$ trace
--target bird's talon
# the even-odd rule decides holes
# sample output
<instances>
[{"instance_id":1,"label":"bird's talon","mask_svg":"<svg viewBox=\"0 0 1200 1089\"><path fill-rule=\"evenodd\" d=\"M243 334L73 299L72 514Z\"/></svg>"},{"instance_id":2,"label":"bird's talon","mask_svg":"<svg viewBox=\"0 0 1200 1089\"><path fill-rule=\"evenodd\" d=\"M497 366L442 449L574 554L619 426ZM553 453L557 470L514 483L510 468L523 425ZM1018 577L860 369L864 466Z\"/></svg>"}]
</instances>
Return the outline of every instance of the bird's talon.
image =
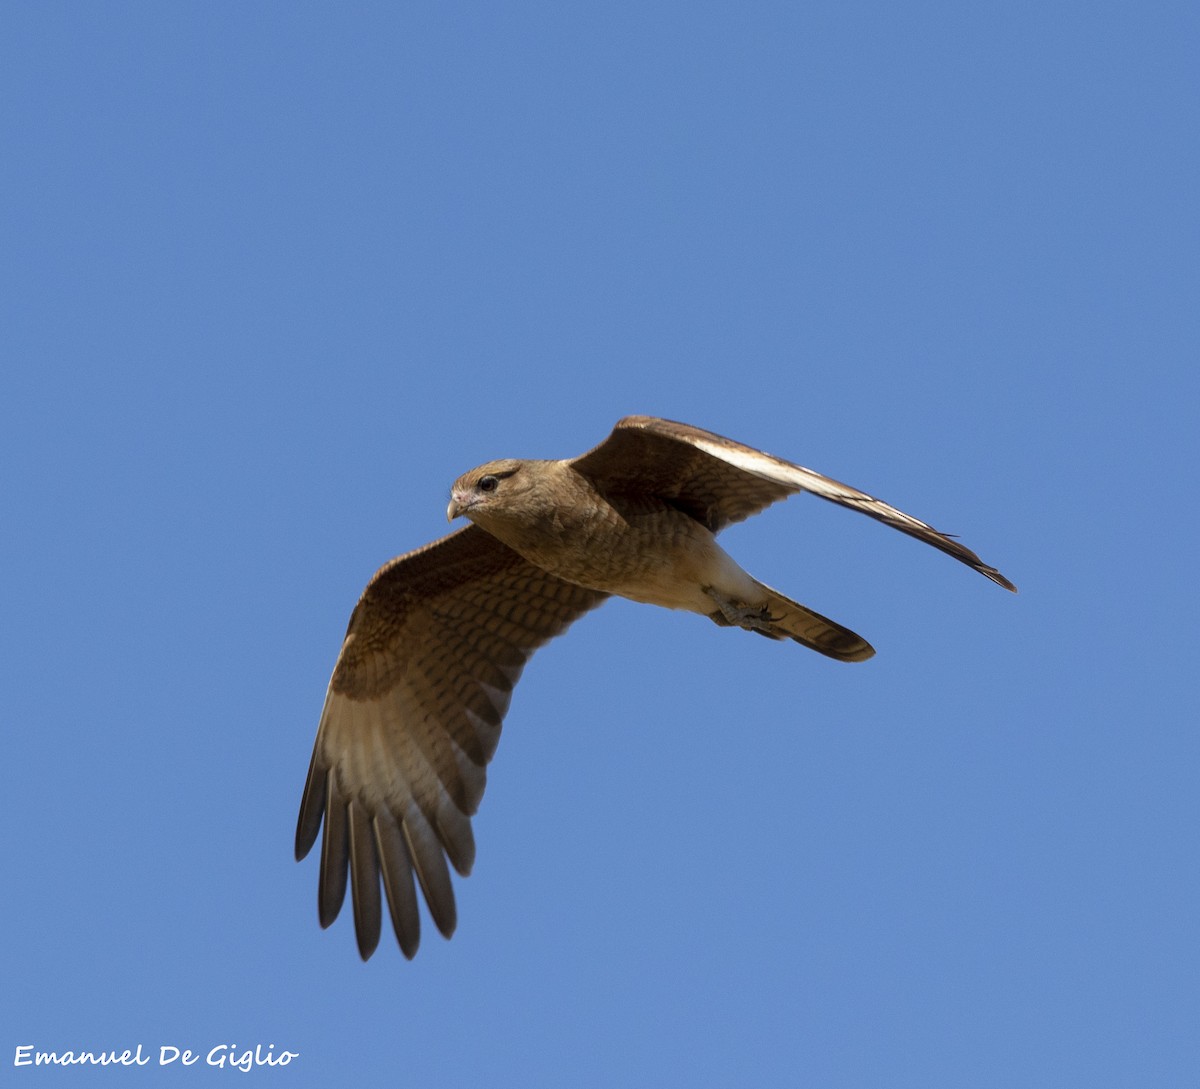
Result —
<instances>
[{"instance_id":1,"label":"bird's talon","mask_svg":"<svg viewBox=\"0 0 1200 1089\"><path fill-rule=\"evenodd\" d=\"M755 606L727 598L711 587L705 587L704 591L717 605L720 611L719 615L730 625L749 630L765 631L781 618L770 615L769 604Z\"/></svg>"}]
</instances>

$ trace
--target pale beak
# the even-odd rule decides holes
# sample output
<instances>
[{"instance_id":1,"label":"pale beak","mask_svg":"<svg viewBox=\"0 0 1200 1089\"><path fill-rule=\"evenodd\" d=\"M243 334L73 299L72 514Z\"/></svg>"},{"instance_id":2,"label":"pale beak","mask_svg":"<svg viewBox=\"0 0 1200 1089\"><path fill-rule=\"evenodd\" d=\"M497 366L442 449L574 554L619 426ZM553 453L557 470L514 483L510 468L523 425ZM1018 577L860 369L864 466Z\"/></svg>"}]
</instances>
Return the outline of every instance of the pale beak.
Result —
<instances>
[{"instance_id":1,"label":"pale beak","mask_svg":"<svg viewBox=\"0 0 1200 1089\"><path fill-rule=\"evenodd\" d=\"M452 493L447 510L447 520L452 522L456 518L463 514L466 509L470 505L465 496L459 491L455 489Z\"/></svg>"}]
</instances>

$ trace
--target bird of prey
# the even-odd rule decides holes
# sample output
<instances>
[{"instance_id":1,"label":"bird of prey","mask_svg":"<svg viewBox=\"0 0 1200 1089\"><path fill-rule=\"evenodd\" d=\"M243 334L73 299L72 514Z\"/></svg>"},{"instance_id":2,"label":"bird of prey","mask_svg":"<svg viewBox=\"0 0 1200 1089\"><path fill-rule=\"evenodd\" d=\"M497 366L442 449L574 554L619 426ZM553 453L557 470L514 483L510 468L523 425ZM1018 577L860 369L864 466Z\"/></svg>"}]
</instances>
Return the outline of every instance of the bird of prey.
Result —
<instances>
[{"instance_id":1,"label":"bird of prey","mask_svg":"<svg viewBox=\"0 0 1200 1089\"><path fill-rule=\"evenodd\" d=\"M496 460L477 467L454 481L447 517L465 516L471 524L386 564L372 577L354 611L328 688L300 809L295 845L297 860L309 853L324 823L318 894L320 924L328 927L341 910L349 877L359 953L365 961L378 945L382 919L381 883L398 944L408 959L418 950L420 922L414 875L438 931L448 938L456 927L456 908L448 864L465 877L472 868L475 848L470 821L480 802L513 687L531 653L611 595L694 613L774 639L788 638L839 661L863 661L875 652L860 636L766 586L747 573L715 542L718 531L802 490L870 516L946 552L1010 591L1014 585L960 543L880 500L828 477L696 427L649 416L623 418L603 443L573 460Z\"/></svg>"}]
</instances>

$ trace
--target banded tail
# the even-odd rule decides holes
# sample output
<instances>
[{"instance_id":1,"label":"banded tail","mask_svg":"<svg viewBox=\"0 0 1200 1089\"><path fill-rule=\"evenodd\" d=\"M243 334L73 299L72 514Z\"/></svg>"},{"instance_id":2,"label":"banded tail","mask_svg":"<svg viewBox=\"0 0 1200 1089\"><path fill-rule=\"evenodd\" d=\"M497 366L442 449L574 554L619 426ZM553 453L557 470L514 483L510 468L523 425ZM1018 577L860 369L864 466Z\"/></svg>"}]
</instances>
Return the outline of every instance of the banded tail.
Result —
<instances>
[{"instance_id":1,"label":"banded tail","mask_svg":"<svg viewBox=\"0 0 1200 1089\"><path fill-rule=\"evenodd\" d=\"M761 605L734 610L723 607L721 611L711 614L711 618L720 625L736 625L770 638L779 640L789 638L822 654L840 661L855 662L867 660L876 654L872 646L858 634L824 616L788 598L755 579L755 584L765 595L766 601Z\"/></svg>"}]
</instances>

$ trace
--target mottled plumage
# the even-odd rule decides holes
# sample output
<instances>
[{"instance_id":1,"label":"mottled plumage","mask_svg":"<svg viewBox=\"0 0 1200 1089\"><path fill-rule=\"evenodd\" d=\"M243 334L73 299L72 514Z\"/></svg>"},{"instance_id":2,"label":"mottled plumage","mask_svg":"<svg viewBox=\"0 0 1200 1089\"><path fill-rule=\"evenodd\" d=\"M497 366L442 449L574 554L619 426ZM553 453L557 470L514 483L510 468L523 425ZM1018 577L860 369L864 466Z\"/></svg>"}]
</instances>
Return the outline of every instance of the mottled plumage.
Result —
<instances>
[{"instance_id":1,"label":"mottled plumage","mask_svg":"<svg viewBox=\"0 0 1200 1089\"><path fill-rule=\"evenodd\" d=\"M401 950L412 958L419 943L420 923L414 876L439 931L449 938L456 925L456 910L449 868L468 875L475 853L470 819L478 807L512 689L531 653L609 595L690 611L773 638L791 638L832 658L859 662L875 653L863 638L752 579L716 543L714 534L796 491L808 491L876 518L953 556L1009 590L1016 587L967 548L888 504L814 472L691 426L648 417L628 417L597 448L571 461L492 461L457 479L447 516L464 515L474 523L385 565L369 583L354 611L331 679L302 800L296 838L297 859L309 853L324 823L318 898L321 926L329 926L341 909L349 878L360 954L367 959L379 943L384 897Z\"/></svg>"}]
</instances>

